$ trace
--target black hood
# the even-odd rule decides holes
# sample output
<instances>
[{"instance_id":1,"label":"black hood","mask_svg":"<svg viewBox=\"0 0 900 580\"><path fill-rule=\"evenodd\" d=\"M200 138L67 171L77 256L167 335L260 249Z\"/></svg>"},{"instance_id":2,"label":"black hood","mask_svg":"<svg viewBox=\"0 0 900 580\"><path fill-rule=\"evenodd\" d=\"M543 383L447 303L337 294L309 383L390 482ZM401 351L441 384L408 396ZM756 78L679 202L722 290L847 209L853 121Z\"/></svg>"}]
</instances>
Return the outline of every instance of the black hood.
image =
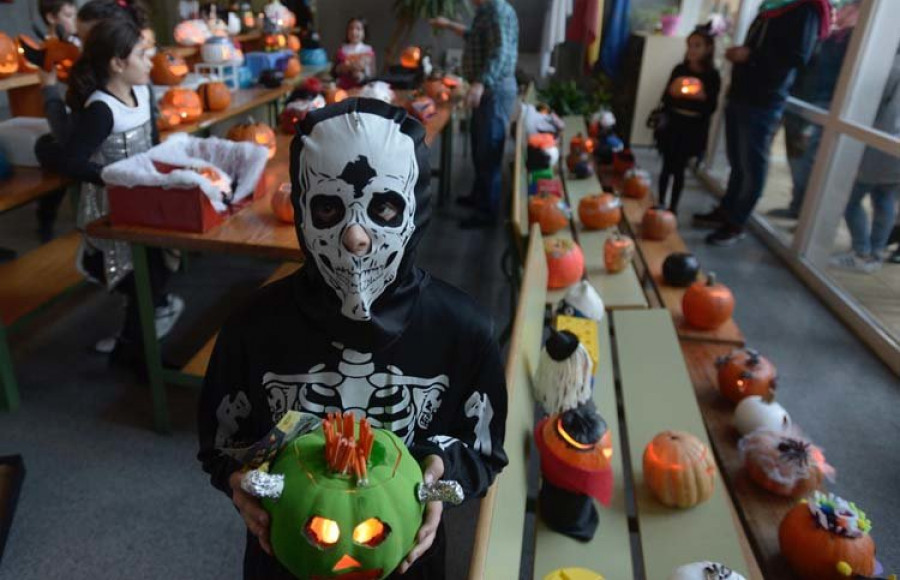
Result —
<instances>
[{"instance_id":1,"label":"black hood","mask_svg":"<svg viewBox=\"0 0 900 580\"><path fill-rule=\"evenodd\" d=\"M407 243L395 279L371 305L371 319L364 321L354 320L342 315L339 295L326 283L314 259L308 258L293 280L299 310L314 324L334 340L355 349L374 352L389 345L403 333L415 309L420 293L428 282L428 275L414 266L417 247L425 232L431 216L431 209L429 149L425 142L425 130L419 121L408 115L405 110L374 99L352 98L324 108L311 111L297 127L297 134L291 144L290 158L291 198L295 213L295 226L301 248L309 256L309 250L301 228L303 207L299 171L299 162L304 143L318 123L343 115L362 113L377 115L397 123L401 132L413 140L418 173L414 189L416 205L414 216L415 229Z\"/></svg>"}]
</instances>

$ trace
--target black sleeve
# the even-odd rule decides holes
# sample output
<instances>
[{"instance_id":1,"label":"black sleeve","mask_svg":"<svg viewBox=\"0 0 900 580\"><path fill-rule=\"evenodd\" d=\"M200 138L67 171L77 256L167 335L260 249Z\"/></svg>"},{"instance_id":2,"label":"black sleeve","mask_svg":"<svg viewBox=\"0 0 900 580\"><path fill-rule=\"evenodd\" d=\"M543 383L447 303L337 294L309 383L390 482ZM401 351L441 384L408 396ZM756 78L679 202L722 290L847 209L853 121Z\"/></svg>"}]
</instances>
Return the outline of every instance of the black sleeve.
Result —
<instances>
[{"instance_id":1,"label":"black sleeve","mask_svg":"<svg viewBox=\"0 0 900 580\"><path fill-rule=\"evenodd\" d=\"M103 143L113 130L113 114L107 105L101 102L95 102L75 115L75 121L71 133L64 143L60 165L60 170L66 175L78 180L104 185L100 175L102 169L101 165L91 162L90 158Z\"/></svg>"},{"instance_id":2,"label":"black sleeve","mask_svg":"<svg viewBox=\"0 0 900 580\"><path fill-rule=\"evenodd\" d=\"M198 407L198 429L199 447L198 458L204 471L209 474L212 485L230 497L232 492L228 482L230 475L243 467L239 462L221 451L222 447L245 447L244 443L256 441L255 433L250 432L249 422L238 418L249 417L252 413L252 406L241 380L245 375L245 354L240 335L233 324L226 324L218 336L205 376Z\"/></svg>"},{"instance_id":3,"label":"black sleeve","mask_svg":"<svg viewBox=\"0 0 900 580\"><path fill-rule=\"evenodd\" d=\"M751 52L749 62L750 66L772 71L793 69L804 66L810 59L814 51L818 38L820 26L820 17L815 7L809 6L795 9L784 16L771 20L766 35L766 41L758 49Z\"/></svg>"},{"instance_id":4,"label":"black sleeve","mask_svg":"<svg viewBox=\"0 0 900 580\"><path fill-rule=\"evenodd\" d=\"M507 413L507 394L504 368L496 341L490 338L483 348L470 384L466 385L467 392L462 399L464 403L462 407L454 410L455 415L447 424L452 425L448 433L428 436L423 440L416 440L410 448L411 454L419 460L434 453L443 459L445 471L442 479L459 481L467 500L483 496L495 478L508 463L507 456L503 448Z\"/></svg>"},{"instance_id":5,"label":"black sleeve","mask_svg":"<svg viewBox=\"0 0 900 580\"><path fill-rule=\"evenodd\" d=\"M63 94L59 85L51 85L42 88L45 115L50 126L52 136L60 143L65 143L69 136L70 132L69 128L70 117L63 98Z\"/></svg>"},{"instance_id":6,"label":"black sleeve","mask_svg":"<svg viewBox=\"0 0 900 580\"><path fill-rule=\"evenodd\" d=\"M717 107L721 85L721 78L717 70L713 70L705 76L704 86L706 94L706 98L703 103L702 112L706 117L711 117L715 111Z\"/></svg>"}]
</instances>

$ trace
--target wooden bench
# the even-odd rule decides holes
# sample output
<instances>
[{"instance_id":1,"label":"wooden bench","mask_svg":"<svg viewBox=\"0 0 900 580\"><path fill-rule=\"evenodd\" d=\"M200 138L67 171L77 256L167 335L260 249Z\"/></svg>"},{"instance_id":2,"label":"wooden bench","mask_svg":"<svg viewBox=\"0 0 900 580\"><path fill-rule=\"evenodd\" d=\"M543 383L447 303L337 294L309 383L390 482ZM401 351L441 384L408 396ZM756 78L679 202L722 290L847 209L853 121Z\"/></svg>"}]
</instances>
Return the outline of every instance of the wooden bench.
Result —
<instances>
[{"instance_id":1,"label":"wooden bench","mask_svg":"<svg viewBox=\"0 0 900 580\"><path fill-rule=\"evenodd\" d=\"M83 278L75 266L76 256L81 237L78 232L71 232L35 249L12 261L0 265L0 342L0 407L11 411L18 408L19 400L18 389L12 367L12 359L8 344L7 332L24 323L43 306L61 297L82 282Z\"/></svg>"},{"instance_id":2,"label":"wooden bench","mask_svg":"<svg viewBox=\"0 0 900 580\"><path fill-rule=\"evenodd\" d=\"M525 537L530 549L533 540L533 578L541 578L555 569L574 566L596 570L610 579L643 577L664 579L674 567L700 558L724 561L751 578L761 578L722 485L710 501L689 511L675 511L664 508L648 495L641 482L639 468L632 478L624 463L639 464L645 443L657 432L669 427L687 429L704 438L702 423L667 312L661 310L641 311L621 310L613 314L614 341L608 317L600 325L600 360L595 377L594 400L613 436L615 484L614 498L610 508L599 507L600 525L594 539L584 544L551 531L538 519L533 536ZM517 579L526 571L518 566L524 552L528 490L529 461L538 460L530 453L534 419L533 378L537 370L543 335L546 271L542 237L536 225L531 232L521 293L510 345L506 374L509 393L506 446L510 462L482 501L469 577L473 579ZM648 357L662 362L658 369L645 369ZM629 512L629 497L637 496L637 510ZM678 402L656 410L655 400L667 405L670 397ZM620 407L624 406L627 423L620 423ZM655 333L655 338L644 341L645 333ZM625 349L633 353L627 358L622 355ZM660 380L659 373L666 373L666 380ZM715 538L706 537L711 530Z\"/></svg>"},{"instance_id":3,"label":"wooden bench","mask_svg":"<svg viewBox=\"0 0 900 580\"><path fill-rule=\"evenodd\" d=\"M209 361L215 345L218 333L208 340L181 370L182 373L188 375L201 379L205 376ZM294 273L302 267L301 263L290 262L281 264L271 276L261 285L264 286L284 278Z\"/></svg>"}]
</instances>

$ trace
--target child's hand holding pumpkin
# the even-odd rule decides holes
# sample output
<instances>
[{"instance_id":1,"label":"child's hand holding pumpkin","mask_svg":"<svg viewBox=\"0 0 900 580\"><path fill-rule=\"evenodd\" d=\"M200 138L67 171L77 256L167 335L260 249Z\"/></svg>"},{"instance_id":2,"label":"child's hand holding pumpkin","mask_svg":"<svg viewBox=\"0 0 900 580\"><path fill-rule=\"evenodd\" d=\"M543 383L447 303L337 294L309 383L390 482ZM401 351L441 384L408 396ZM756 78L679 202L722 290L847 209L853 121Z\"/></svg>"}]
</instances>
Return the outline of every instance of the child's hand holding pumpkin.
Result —
<instances>
[{"instance_id":1,"label":"child's hand holding pumpkin","mask_svg":"<svg viewBox=\"0 0 900 580\"><path fill-rule=\"evenodd\" d=\"M249 530L258 540L262 549L271 556L273 553L269 539L270 524L269 515L262 506L259 500L245 492L241 487L241 483L244 473L236 470L229 478L229 484L232 490L232 499L234 504L238 509Z\"/></svg>"},{"instance_id":2,"label":"child's hand holding pumpkin","mask_svg":"<svg viewBox=\"0 0 900 580\"><path fill-rule=\"evenodd\" d=\"M416 537L416 543L398 568L398 572L402 574L406 572L416 560L429 550L434 542L443 511L443 502L435 501L427 504L423 517L423 521ZM430 484L441 479L444 473L444 463L439 455L428 455L423 462L423 479L425 484Z\"/></svg>"}]
</instances>

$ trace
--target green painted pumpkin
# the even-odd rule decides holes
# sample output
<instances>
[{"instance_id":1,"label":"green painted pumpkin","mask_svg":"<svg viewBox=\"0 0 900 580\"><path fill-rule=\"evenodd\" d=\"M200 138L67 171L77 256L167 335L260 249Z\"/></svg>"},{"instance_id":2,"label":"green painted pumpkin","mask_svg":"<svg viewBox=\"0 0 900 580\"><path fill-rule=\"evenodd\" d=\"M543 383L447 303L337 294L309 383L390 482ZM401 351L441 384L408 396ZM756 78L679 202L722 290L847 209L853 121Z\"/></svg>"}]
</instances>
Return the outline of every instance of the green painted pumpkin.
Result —
<instances>
[{"instance_id":1,"label":"green painted pumpkin","mask_svg":"<svg viewBox=\"0 0 900 580\"><path fill-rule=\"evenodd\" d=\"M417 501L416 486L423 481L422 471L401 440L388 430L369 429L367 423L353 425L352 414L331 417L323 422L323 428L296 438L282 449L270 466L269 474L284 474L284 488L279 500L263 499L262 504L271 516L270 538L275 555L279 562L297 577L303 579L330 578L377 579L386 577L400 564L413 546L421 523L424 506ZM370 437L368 460L355 459L352 450L343 462L337 456L345 442L353 441L358 451L364 449ZM333 471L341 465L348 466L345 474ZM359 436L347 438L340 434L353 431Z\"/></svg>"}]
</instances>

